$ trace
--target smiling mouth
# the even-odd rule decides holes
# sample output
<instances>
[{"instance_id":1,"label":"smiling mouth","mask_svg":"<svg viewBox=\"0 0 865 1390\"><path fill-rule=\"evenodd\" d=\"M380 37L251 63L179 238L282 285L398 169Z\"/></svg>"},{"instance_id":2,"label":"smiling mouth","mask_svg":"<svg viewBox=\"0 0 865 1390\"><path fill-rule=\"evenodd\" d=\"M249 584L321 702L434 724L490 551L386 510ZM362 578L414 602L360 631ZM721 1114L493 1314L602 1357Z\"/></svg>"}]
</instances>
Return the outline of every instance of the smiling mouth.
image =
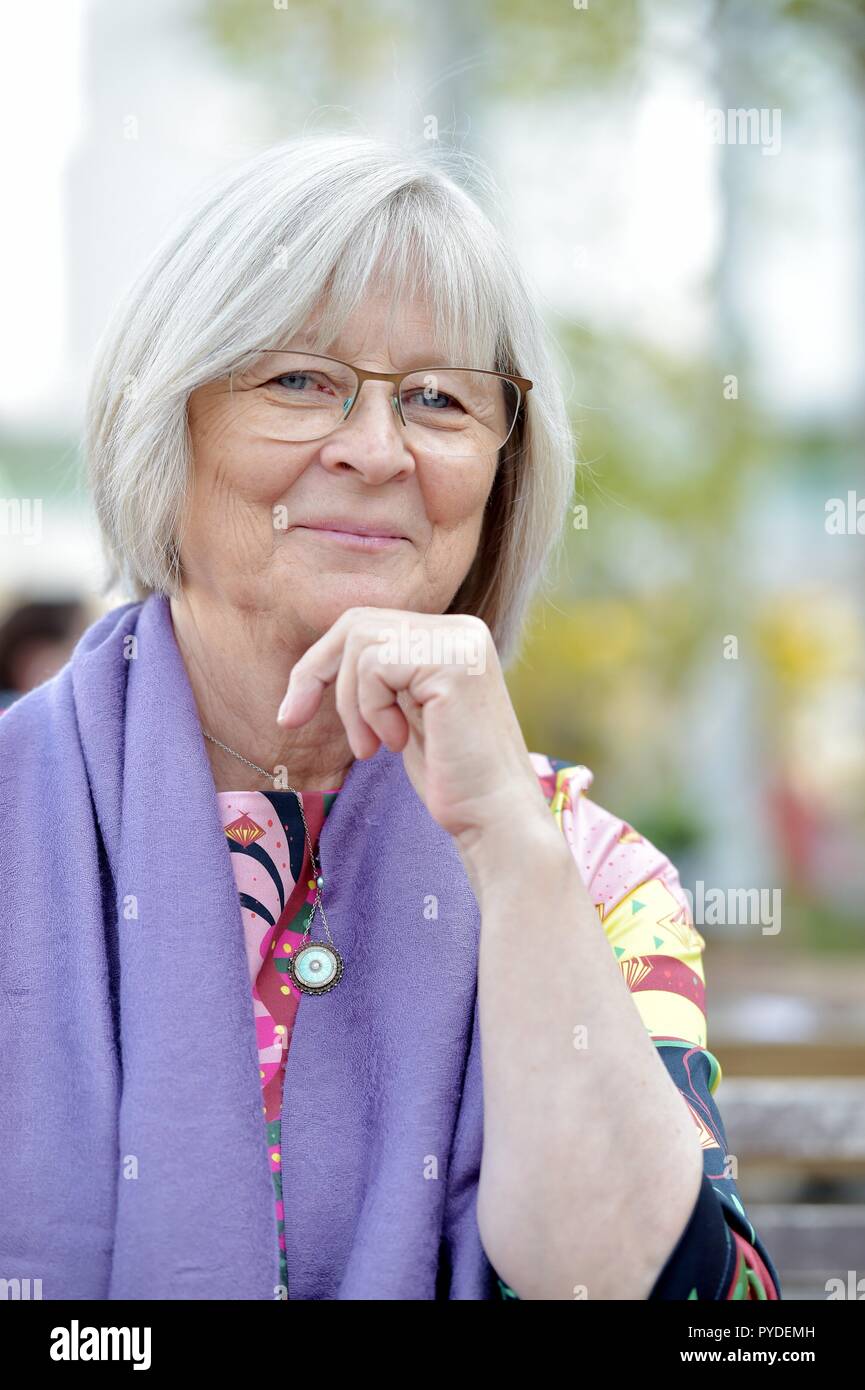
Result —
<instances>
[{"instance_id":1,"label":"smiling mouth","mask_svg":"<svg viewBox=\"0 0 865 1390\"><path fill-rule=\"evenodd\" d=\"M349 531L335 528L298 525L292 529L340 545L346 548L370 552L393 549L405 543L407 538L392 535Z\"/></svg>"}]
</instances>

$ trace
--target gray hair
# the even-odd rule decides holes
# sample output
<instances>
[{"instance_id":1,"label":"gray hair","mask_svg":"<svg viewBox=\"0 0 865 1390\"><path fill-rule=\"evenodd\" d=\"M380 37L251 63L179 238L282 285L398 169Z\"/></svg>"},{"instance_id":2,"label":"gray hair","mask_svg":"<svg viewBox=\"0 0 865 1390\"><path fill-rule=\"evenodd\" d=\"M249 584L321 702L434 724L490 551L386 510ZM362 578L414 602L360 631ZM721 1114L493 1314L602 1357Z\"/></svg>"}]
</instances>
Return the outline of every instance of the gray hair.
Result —
<instances>
[{"instance_id":1,"label":"gray hair","mask_svg":"<svg viewBox=\"0 0 865 1390\"><path fill-rule=\"evenodd\" d=\"M325 351L360 300L373 273L381 269L393 286L392 312L397 312L401 291L426 293L437 339L451 361L530 377L535 382L499 463L474 561L448 612L475 614L487 623L504 664L517 650L530 600L545 582L562 533L574 482L574 442L546 331L507 243L473 195L457 181L459 173L476 173L495 198L490 172L467 155L426 145L414 150L352 133L304 136L270 147L223 174L172 229L116 311L99 344L87 402L83 456L105 547L108 570L104 593L118 583L141 600L154 591L175 595L181 583L181 531L192 464L186 404L193 389L225 376L243 356L288 342L317 310L317 335L309 350Z\"/></svg>"}]
</instances>

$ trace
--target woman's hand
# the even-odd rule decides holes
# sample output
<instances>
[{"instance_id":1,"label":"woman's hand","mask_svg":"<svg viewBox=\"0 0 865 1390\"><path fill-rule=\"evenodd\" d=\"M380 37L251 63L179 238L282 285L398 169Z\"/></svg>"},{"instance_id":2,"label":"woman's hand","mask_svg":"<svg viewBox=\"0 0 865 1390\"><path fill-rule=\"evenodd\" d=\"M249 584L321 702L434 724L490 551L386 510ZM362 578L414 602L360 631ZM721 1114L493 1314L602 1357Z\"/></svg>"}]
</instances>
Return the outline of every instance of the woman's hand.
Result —
<instances>
[{"instance_id":1,"label":"woman's hand","mask_svg":"<svg viewBox=\"0 0 865 1390\"><path fill-rule=\"evenodd\" d=\"M546 823L551 819L506 687L491 632L483 621L471 615L445 615L362 607L348 609L294 666L277 721L284 727L300 727L313 716L328 685L334 682L336 706L356 758L372 757L382 743L395 752L402 752L408 776L433 818L467 848L491 829L537 809Z\"/></svg>"}]
</instances>

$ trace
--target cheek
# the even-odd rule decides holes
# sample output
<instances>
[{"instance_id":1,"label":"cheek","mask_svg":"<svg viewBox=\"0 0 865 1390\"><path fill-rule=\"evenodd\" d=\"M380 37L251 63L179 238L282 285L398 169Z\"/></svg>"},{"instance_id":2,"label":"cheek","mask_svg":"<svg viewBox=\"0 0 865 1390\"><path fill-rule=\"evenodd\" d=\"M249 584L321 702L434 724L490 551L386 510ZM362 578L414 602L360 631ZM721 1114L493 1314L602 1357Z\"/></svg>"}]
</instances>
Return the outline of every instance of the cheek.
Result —
<instances>
[{"instance_id":1,"label":"cheek","mask_svg":"<svg viewBox=\"0 0 865 1390\"><path fill-rule=\"evenodd\" d=\"M195 488L200 502L205 506L224 506L227 500L256 509L269 508L284 495L309 462L306 451L251 436L235 423L212 418L199 430L191 429L195 475Z\"/></svg>"},{"instance_id":2,"label":"cheek","mask_svg":"<svg viewBox=\"0 0 865 1390\"><path fill-rule=\"evenodd\" d=\"M495 475L495 460L485 465L472 460L463 464L452 463L446 466L433 462L419 469L418 475L426 514L431 524L451 532L462 531L467 537L479 534L483 519L484 510Z\"/></svg>"}]
</instances>

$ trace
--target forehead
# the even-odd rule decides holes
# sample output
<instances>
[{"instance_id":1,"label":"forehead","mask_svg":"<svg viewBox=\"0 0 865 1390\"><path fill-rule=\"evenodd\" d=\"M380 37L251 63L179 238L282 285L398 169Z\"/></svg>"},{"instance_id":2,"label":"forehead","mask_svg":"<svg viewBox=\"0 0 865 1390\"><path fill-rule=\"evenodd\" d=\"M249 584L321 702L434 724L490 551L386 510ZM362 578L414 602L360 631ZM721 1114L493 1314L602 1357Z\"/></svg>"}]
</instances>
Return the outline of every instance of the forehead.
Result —
<instances>
[{"instance_id":1,"label":"forehead","mask_svg":"<svg viewBox=\"0 0 865 1390\"><path fill-rule=\"evenodd\" d=\"M367 290L357 307L345 317L335 333L331 333L318 314L312 315L293 340L295 344L313 351L325 351L332 356L353 362L390 362L396 371L405 366L440 363L447 344L436 334L433 312L421 294L396 297L384 287Z\"/></svg>"},{"instance_id":2,"label":"forehead","mask_svg":"<svg viewBox=\"0 0 865 1390\"><path fill-rule=\"evenodd\" d=\"M379 274L369 280L353 304L346 308L334 292L323 293L303 324L285 345L326 354L376 370L405 370L416 366L457 365L494 368L491 349L459 298L417 282L420 277Z\"/></svg>"}]
</instances>

